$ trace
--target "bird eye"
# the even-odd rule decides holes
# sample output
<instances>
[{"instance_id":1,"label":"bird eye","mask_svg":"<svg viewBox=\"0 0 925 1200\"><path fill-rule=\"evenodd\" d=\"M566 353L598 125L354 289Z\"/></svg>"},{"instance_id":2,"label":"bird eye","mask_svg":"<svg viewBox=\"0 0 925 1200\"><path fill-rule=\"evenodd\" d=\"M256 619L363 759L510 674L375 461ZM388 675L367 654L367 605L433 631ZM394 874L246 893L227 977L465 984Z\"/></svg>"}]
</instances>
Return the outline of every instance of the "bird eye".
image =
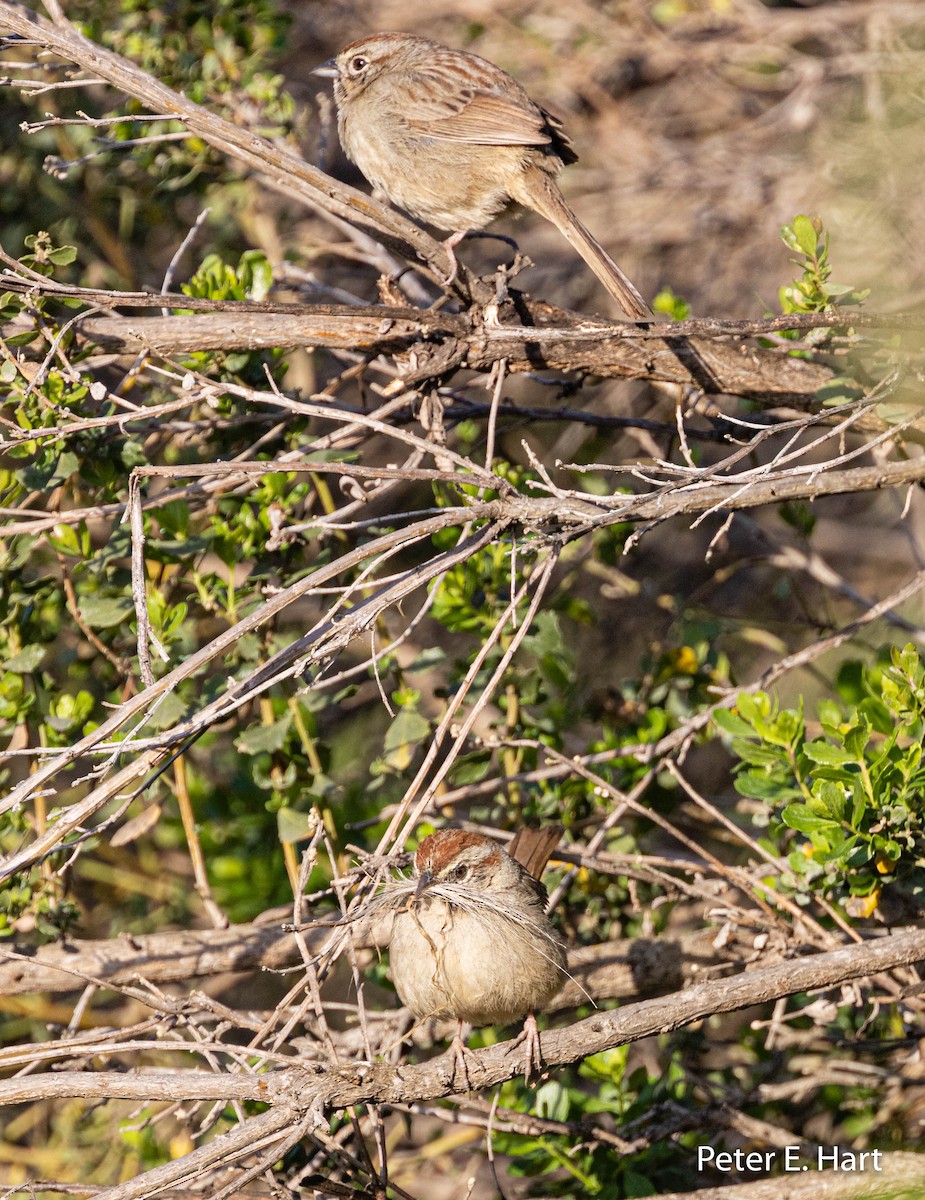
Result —
<instances>
[{"instance_id":1,"label":"bird eye","mask_svg":"<svg viewBox=\"0 0 925 1200\"><path fill-rule=\"evenodd\" d=\"M368 60L365 56L357 55L350 60L349 69L352 74L357 74L363 71L368 64Z\"/></svg>"},{"instance_id":2,"label":"bird eye","mask_svg":"<svg viewBox=\"0 0 925 1200\"><path fill-rule=\"evenodd\" d=\"M453 874L454 880L459 881L466 879L469 874L470 869L467 864L460 864L454 869Z\"/></svg>"}]
</instances>

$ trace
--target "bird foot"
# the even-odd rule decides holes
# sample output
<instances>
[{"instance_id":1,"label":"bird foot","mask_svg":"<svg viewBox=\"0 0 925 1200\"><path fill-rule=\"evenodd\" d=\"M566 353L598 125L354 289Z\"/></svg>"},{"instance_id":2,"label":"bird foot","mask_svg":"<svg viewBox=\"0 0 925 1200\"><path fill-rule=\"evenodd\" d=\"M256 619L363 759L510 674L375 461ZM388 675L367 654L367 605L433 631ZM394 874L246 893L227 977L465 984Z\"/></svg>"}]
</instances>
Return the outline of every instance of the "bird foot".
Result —
<instances>
[{"instance_id":1,"label":"bird foot","mask_svg":"<svg viewBox=\"0 0 925 1200\"><path fill-rule=\"evenodd\" d=\"M457 1029L452 1042L452 1047L454 1058L454 1069L453 1082L454 1090L467 1092L472 1090L466 1059L468 1052L465 1042L464 1031L464 1025L463 1021L457 1021ZM462 1080L462 1089L455 1086L458 1078Z\"/></svg>"},{"instance_id":2,"label":"bird foot","mask_svg":"<svg viewBox=\"0 0 925 1200\"><path fill-rule=\"evenodd\" d=\"M448 287L458 278L459 264L454 249L457 244L466 237L468 230L461 230L452 234L441 243L445 248L451 264L451 270L449 276L444 279L438 272L437 276L442 286Z\"/></svg>"},{"instance_id":3,"label":"bird foot","mask_svg":"<svg viewBox=\"0 0 925 1200\"><path fill-rule=\"evenodd\" d=\"M539 1032L535 1015L531 1012L526 1015L523 1029L514 1042L515 1046L525 1041L524 1072L524 1078L527 1085L539 1081L543 1071L544 1063L542 1058Z\"/></svg>"}]
</instances>

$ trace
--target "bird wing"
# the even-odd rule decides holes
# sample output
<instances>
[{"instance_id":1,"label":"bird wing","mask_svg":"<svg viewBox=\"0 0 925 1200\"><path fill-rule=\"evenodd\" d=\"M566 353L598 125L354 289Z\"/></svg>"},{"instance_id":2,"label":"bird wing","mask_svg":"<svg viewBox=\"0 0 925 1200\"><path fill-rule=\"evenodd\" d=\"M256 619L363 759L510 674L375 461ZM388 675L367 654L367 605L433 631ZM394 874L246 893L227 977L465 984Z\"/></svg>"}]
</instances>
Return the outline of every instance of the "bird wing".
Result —
<instances>
[{"instance_id":1,"label":"bird wing","mask_svg":"<svg viewBox=\"0 0 925 1200\"><path fill-rule=\"evenodd\" d=\"M538 108L527 108L516 101L488 92L475 92L461 95L462 105L455 111L445 112L451 105L443 104L445 115L430 114L406 119L408 125L420 132L436 139L491 145L546 145L552 142L547 116Z\"/></svg>"}]
</instances>

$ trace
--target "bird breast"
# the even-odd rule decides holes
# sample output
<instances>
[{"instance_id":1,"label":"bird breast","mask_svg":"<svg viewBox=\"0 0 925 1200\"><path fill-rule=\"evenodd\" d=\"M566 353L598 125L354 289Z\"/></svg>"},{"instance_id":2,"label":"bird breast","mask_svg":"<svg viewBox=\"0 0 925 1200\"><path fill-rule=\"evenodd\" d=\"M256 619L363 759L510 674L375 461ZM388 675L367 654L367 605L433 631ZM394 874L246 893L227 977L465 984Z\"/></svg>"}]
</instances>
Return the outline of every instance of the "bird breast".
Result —
<instances>
[{"instance_id":1,"label":"bird breast","mask_svg":"<svg viewBox=\"0 0 925 1200\"><path fill-rule=\"evenodd\" d=\"M559 989L564 981L565 953L542 909L524 915L529 923L523 924L492 911L473 913L463 911L437 896L424 896L412 907L395 915L390 946L390 971L402 1002L418 1017L448 1016L476 1025L505 1024L543 1007Z\"/></svg>"}]
</instances>

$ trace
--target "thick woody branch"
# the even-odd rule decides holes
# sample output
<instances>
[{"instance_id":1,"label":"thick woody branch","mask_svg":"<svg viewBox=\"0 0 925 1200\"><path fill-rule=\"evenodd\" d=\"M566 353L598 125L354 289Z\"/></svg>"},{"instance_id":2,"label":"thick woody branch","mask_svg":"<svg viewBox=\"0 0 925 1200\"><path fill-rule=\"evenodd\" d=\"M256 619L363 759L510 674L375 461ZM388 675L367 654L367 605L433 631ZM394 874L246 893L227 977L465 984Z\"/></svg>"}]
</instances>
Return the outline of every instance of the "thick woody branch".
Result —
<instances>
[{"instance_id":1,"label":"thick woody branch","mask_svg":"<svg viewBox=\"0 0 925 1200\"><path fill-rule=\"evenodd\" d=\"M594 321L573 312L546 309L543 314L557 323L544 325L500 324L483 309L466 314L434 313L384 307L306 306L297 315L248 312L240 316L223 314L144 318L94 317L75 322L75 331L107 351L133 354L143 351L168 355L218 349L254 350L281 346L343 349L371 355L398 353L417 347L416 379L439 377L458 367L487 370L503 357L510 372L545 370L579 371L605 377L633 378L699 387L711 394L736 394L745 398L808 403L833 374L828 367L758 348L683 337L635 339L624 336L620 326Z\"/></svg>"},{"instance_id":2,"label":"thick woody branch","mask_svg":"<svg viewBox=\"0 0 925 1200\"><path fill-rule=\"evenodd\" d=\"M666 328L675 336L741 339L795 330L870 328L894 331L919 331L925 329L925 318L913 312L901 313L872 312L859 309L787 314L782 316L745 320L714 318L691 318L664 323L614 321L560 309L547 303L534 301L524 294L511 292L539 313L569 315L582 322L586 335L594 324L600 322L608 333L630 340L658 340L664 337ZM250 300L217 300L170 292L129 292L80 287L38 277L26 283L16 261L0 252L0 257L12 270L0 270L0 283L7 289L20 294L34 290L38 294L80 299L91 305L103 308L160 309L178 307L201 313L250 313L297 317L307 312L326 312L332 315L345 311L342 305L302 305ZM406 313L439 323L447 316L436 310L385 308L381 306L354 306L351 311L357 313L383 311L397 315ZM234 325L216 323L215 336L223 336L226 329L233 331ZM232 344L215 344L215 349L234 348Z\"/></svg>"},{"instance_id":3,"label":"thick woody branch","mask_svg":"<svg viewBox=\"0 0 925 1200\"><path fill-rule=\"evenodd\" d=\"M456 1065L453 1050L427 1062L395 1068L384 1063L358 1063L336 1069L286 1069L259 1076L222 1076L206 1072L184 1071L137 1074L62 1072L40 1076L24 1076L0 1082L0 1105L66 1096L139 1099L143 1096L177 1100L215 1099L222 1095L263 1100L296 1108L301 1112L329 1110L367 1103L407 1103L444 1097L457 1090ZM591 1054L671 1031L698 1020L812 990L830 988L842 983L925 962L925 930L915 929L750 971L729 978L702 983L679 992L594 1015L568 1027L542 1033L542 1058L549 1067L571 1064ZM468 1088L479 1090L494 1086L523 1071L523 1050L518 1038L467 1054Z\"/></svg>"},{"instance_id":4,"label":"thick woody branch","mask_svg":"<svg viewBox=\"0 0 925 1200\"><path fill-rule=\"evenodd\" d=\"M662 1193L661 1200L782 1200L782 1196L789 1200L915 1200L922 1195L925 1188L925 1155L911 1153L885 1152L879 1156L879 1168L842 1171L809 1169L799 1174L788 1174L785 1182L778 1177L729 1186L710 1187L693 1191Z\"/></svg>"},{"instance_id":5,"label":"thick woody branch","mask_svg":"<svg viewBox=\"0 0 925 1200\"><path fill-rule=\"evenodd\" d=\"M567 1065L593 1054L657 1034L666 1033L695 1021L815 989L827 988L925 960L925 930L913 930L783 964L779 963L725 979L703 983L672 995L644 1001L613 1011L600 1013L562 1029L542 1033L542 1059L550 1066ZM450 1094L455 1088L453 1051L418 1066L393 1069L377 1063L361 1081L327 1080L319 1089L325 1107L374 1101L405 1102L411 1099L433 1099ZM467 1059L469 1082L473 1089L489 1088L519 1073L523 1067L523 1050L518 1038L471 1054Z\"/></svg>"},{"instance_id":6,"label":"thick woody branch","mask_svg":"<svg viewBox=\"0 0 925 1200\"><path fill-rule=\"evenodd\" d=\"M195 309L193 315L85 317L73 321L74 332L108 352L135 354L143 351L168 356L213 350L257 350L278 347L316 347L374 355L416 352L415 379L435 378L461 366L485 371L503 357L512 373L547 369L673 383L765 401L810 404L833 373L828 367L748 344L729 345L718 339L734 339L779 328L781 319L765 322L690 321L672 324L670 339L658 327L605 321L512 293L517 304L505 306L503 320L496 305L458 313L386 306L303 305L192 300L185 297L94 291L26 280L9 269L0 275L0 285L15 291L82 299L97 306L140 308L172 306ZM686 337L700 330L709 337Z\"/></svg>"}]
</instances>

